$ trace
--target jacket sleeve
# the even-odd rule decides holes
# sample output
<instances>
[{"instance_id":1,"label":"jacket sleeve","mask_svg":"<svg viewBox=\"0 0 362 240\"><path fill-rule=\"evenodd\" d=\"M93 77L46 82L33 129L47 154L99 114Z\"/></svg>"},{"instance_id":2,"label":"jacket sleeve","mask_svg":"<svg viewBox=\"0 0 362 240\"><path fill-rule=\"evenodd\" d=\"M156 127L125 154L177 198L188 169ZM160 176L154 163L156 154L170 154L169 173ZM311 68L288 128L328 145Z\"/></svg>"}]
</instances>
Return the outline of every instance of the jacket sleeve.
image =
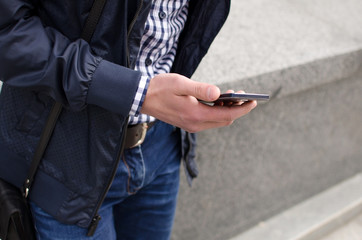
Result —
<instances>
[{"instance_id":1,"label":"jacket sleeve","mask_svg":"<svg viewBox=\"0 0 362 240\"><path fill-rule=\"evenodd\" d=\"M34 15L34 6L27 0L0 0L0 79L9 86L30 88L36 91L43 91L67 107L75 111L80 111L88 104L94 104L116 113L127 116L130 110L141 77L141 73L107 61L93 54L88 43L81 39L71 41L54 28L44 26L38 16Z\"/></svg>"}]
</instances>

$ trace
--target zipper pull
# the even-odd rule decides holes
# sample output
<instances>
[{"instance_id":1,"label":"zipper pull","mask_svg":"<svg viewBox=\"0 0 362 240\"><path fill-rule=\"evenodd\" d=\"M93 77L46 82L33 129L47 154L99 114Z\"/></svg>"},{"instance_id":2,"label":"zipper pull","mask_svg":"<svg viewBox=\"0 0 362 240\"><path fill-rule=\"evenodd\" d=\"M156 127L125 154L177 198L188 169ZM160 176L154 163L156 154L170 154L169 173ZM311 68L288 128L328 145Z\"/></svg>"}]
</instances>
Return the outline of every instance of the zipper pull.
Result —
<instances>
[{"instance_id":1,"label":"zipper pull","mask_svg":"<svg viewBox=\"0 0 362 240\"><path fill-rule=\"evenodd\" d=\"M97 228L98 224L101 219L102 218L98 215L96 215L92 220L90 226L89 225L87 236L89 237L93 236Z\"/></svg>"}]
</instances>

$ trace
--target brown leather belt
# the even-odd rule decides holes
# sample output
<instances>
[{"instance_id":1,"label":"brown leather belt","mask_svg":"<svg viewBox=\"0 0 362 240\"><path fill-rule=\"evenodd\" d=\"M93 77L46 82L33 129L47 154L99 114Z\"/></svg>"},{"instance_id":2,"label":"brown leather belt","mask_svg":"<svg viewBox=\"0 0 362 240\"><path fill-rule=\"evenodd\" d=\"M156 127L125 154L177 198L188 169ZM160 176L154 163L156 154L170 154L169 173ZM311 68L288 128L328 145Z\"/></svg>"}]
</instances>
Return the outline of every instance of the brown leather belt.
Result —
<instances>
[{"instance_id":1,"label":"brown leather belt","mask_svg":"<svg viewBox=\"0 0 362 240\"><path fill-rule=\"evenodd\" d=\"M128 126L125 140L125 149L127 149L135 147L140 145L144 142L146 135L147 131L156 123L154 122L150 122L152 123L143 123L134 125L130 125Z\"/></svg>"}]
</instances>

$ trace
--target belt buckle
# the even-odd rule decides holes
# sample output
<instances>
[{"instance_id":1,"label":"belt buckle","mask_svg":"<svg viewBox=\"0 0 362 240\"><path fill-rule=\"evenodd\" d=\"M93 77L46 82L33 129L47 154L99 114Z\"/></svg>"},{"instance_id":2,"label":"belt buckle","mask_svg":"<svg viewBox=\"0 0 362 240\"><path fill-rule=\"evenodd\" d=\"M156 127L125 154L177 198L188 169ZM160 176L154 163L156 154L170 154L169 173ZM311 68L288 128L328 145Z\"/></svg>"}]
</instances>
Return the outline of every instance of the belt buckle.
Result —
<instances>
[{"instance_id":1,"label":"belt buckle","mask_svg":"<svg viewBox=\"0 0 362 240\"><path fill-rule=\"evenodd\" d=\"M132 146L129 148L133 148L136 147L140 145L144 142L146 135L148 127L148 124L146 123L142 123L142 130L140 139Z\"/></svg>"}]
</instances>

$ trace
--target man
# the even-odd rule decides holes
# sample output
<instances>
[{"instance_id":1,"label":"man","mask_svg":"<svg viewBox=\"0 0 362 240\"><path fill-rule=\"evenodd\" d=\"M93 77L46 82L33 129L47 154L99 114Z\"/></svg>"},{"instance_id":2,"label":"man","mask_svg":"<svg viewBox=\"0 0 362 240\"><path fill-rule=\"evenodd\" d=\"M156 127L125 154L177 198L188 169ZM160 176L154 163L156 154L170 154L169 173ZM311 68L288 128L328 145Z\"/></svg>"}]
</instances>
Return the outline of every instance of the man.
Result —
<instances>
[{"instance_id":1,"label":"man","mask_svg":"<svg viewBox=\"0 0 362 240\"><path fill-rule=\"evenodd\" d=\"M0 100L0 148L1 164L0 177L20 187L24 180L33 154L51 107L55 101L62 103L63 108L30 193L30 202L39 239L168 239L171 231L178 189L180 158L184 159L188 180L198 175L194 163L195 135L190 133L229 125L236 119L246 114L256 106L255 101L232 107L207 106L197 100L214 101L219 97L220 91L215 85L194 82L190 78L226 19L230 4L230 0L108 0L90 43L79 38L93 1L53 0L0 0L0 79L4 82ZM125 126L128 130L124 142Z\"/></svg>"}]
</instances>

